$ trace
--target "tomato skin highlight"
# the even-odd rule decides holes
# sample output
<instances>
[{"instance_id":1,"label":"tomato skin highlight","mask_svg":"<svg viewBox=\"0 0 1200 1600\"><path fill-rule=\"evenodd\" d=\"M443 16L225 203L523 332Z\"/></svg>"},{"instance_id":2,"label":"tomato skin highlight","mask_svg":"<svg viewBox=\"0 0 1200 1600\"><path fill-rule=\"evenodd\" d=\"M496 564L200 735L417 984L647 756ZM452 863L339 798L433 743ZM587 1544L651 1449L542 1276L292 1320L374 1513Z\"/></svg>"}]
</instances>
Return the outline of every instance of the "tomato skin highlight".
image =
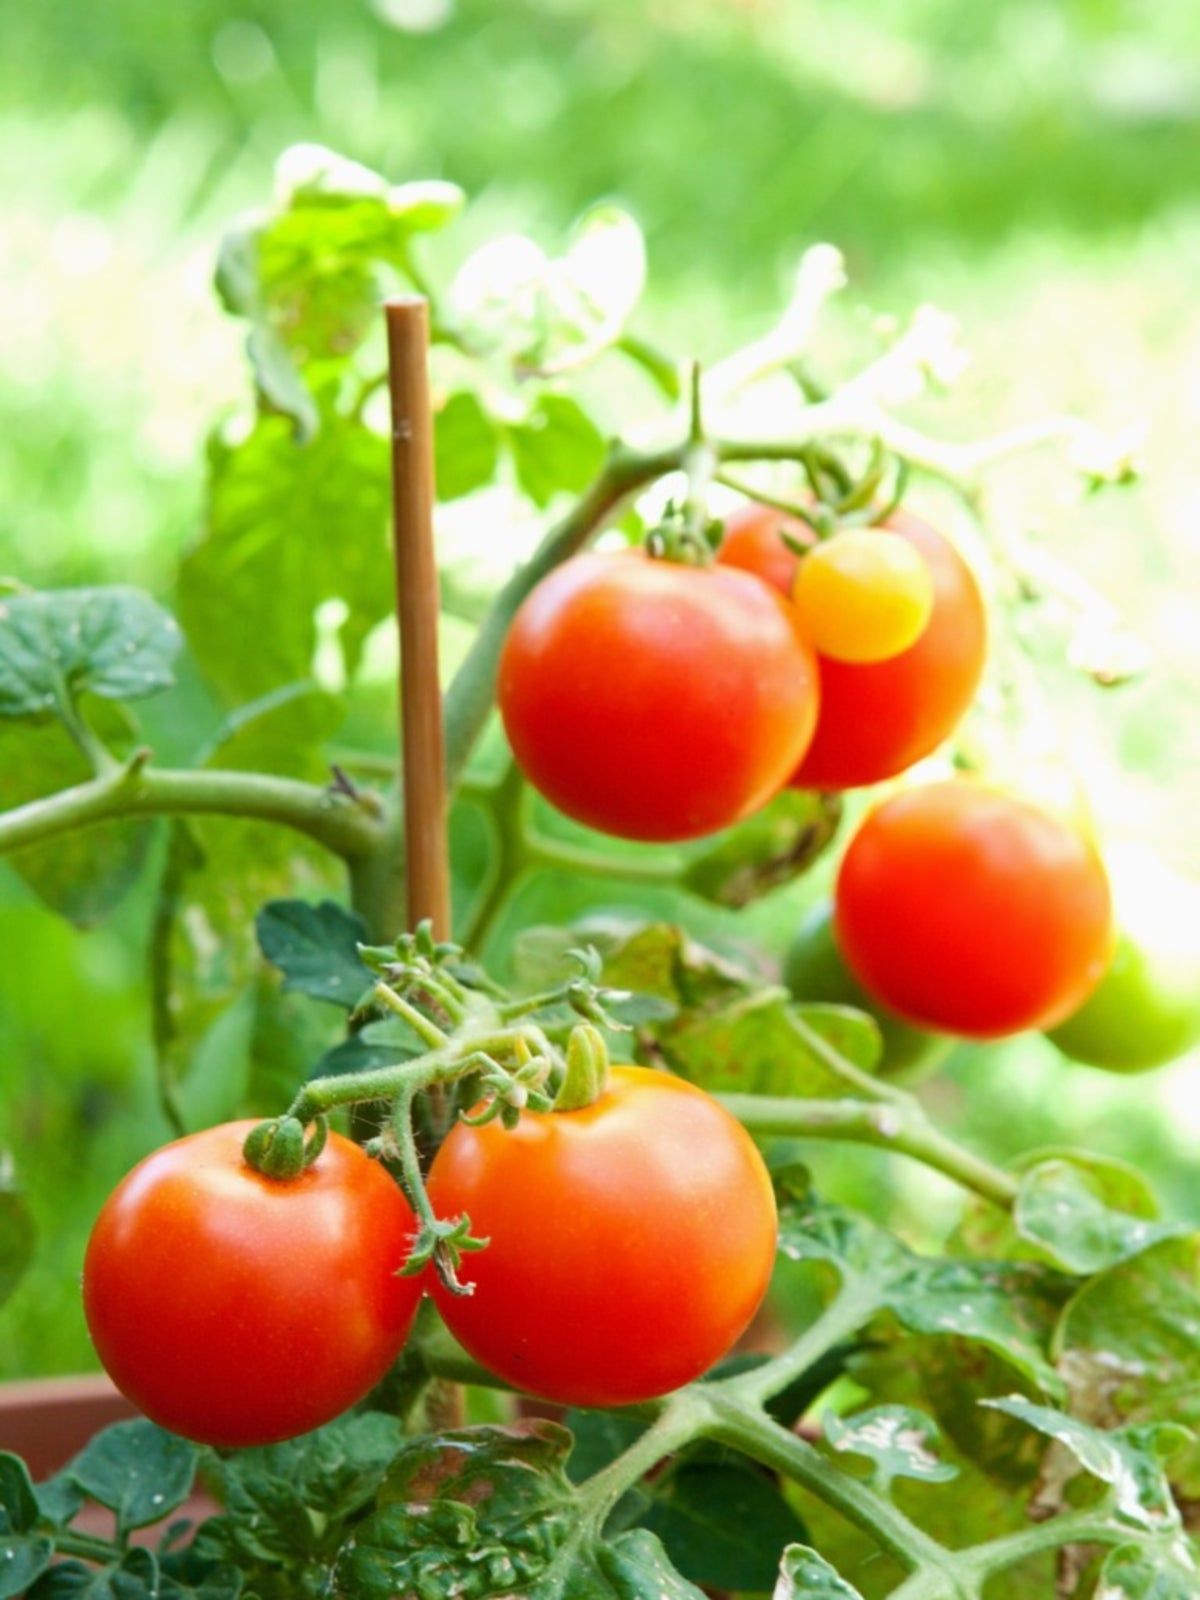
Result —
<instances>
[{"instance_id":1,"label":"tomato skin highlight","mask_svg":"<svg viewBox=\"0 0 1200 1600\"><path fill-rule=\"evenodd\" d=\"M565 1404L622 1406L665 1394L698 1377L726 1354L749 1323L765 1294L774 1261L777 1224L772 1186L761 1156L745 1131L710 1095L671 1075L637 1067L614 1067L609 1088L592 1106L575 1112L525 1113L511 1133L495 1121L477 1129L458 1124L432 1163L428 1192L439 1216L469 1215L473 1232L490 1240L486 1249L464 1258L460 1276L476 1288L470 1297L455 1297L437 1283L432 1290L449 1329L478 1361L527 1393Z\"/></svg>"},{"instance_id":2,"label":"tomato skin highlight","mask_svg":"<svg viewBox=\"0 0 1200 1600\"><path fill-rule=\"evenodd\" d=\"M231 1122L184 1138L151 1153L117 1186L100 1212L87 1248L83 1276L84 1310L97 1352L117 1387L150 1418L168 1430L211 1446L236 1447L270 1443L309 1431L342 1414L383 1376L406 1339L424 1288L420 1279L396 1276L408 1255L416 1223L404 1197L384 1169L350 1141L332 1132L316 1164L286 1184L266 1178L244 1163L242 1145L254 1121Z\"/></svg>"},{"instance_id":3,"label":"tomato skin highlight","mask_svg":"<svg viewBox=\"0 0 1200 1600\"><path fill-rule=\"evenodd\" d=\"M512 622L499 665L498 702L513 753L529 781L566 815L610 834L640 840L680 840L714 832L752 813L784 787L812 737L818 707L817 663L791 607L758 578L723 567L692 567L631 552L579 555L556 569L529 595Z\"/></svg>"},{"instance_id":4,"label":"tomato skin highlight","mask_svg":"<svg viewBox=\"0 0 1200 1600\"><path fill-rule=\"evenodd\" d=\"M881 526L909 541L926 560L933 580L934 598L930 619L916 642L898 655L875 663L851 663L818 655L821 690L820 714L813 739L791 782L797 787L836 791L873 784L900 773L929 754L949 736L973 700L987 657L987 620L983 599L974 574L950 541L917 516L899 508ZM765 506L750 504L731 515L718 561L750 568L785 594L791 592L799 562L780 539L780 527L802 539L812 539L805 525Z\"/></svg>"},{"instance_id":5,"label":"tomato skin highlight","mask_svg":"<svg viewBox=\"0 0 1200 1600\"><path fill-rule=\"evenodd\" d=\"M992 1038L1053 1026L1075 1010L1099 982L1111 956L1114 939L1112 899L1106 871L1092 844L1078 830L1032 804L970 780L957 779L900 792L880 804L864 820L842 859L835 890L837 944L852 971L869 992L905 1019L922 1026L967 1037Z\"/></svg>"}]
</instances>

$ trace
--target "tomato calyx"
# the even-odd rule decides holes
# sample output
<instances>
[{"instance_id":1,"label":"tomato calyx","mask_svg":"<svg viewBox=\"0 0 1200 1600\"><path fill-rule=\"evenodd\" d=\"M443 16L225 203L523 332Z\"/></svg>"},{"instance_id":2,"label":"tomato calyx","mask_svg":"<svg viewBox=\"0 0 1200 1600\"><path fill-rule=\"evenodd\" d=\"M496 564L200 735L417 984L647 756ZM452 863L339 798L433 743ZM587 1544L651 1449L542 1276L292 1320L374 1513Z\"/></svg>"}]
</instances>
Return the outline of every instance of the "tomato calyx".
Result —
<instances>
[{"instance_id":1,"label":"tomato calyx","mask_svg":"<svg viewBox=\"0 0 1200 1600\"><path fill-rule=\"evenodd\" d=\"M573 1029L568 1039L565 1072L553 1101L553 1110L565 1112L583 1109L595 1103L607 1090L610 1073L610 1057L603 1034L592 1023L581 1023Z\"/></svg>"},{"instance_id":2,"label":"tomato calyx","mask_svg":"<svg viewBox=\"0 0 1200 1600\"><path fill-rule=\"evenodd\" d=\"M278 1182L292 1182L315 1164L325 1147L328 1136L328 1124L324 1116L316 1116L309 1131L301 1120L291 1114L262 1122L248 1134L242 1149L246 1162L264 1176Z\"/></svg>"}]
</instances>

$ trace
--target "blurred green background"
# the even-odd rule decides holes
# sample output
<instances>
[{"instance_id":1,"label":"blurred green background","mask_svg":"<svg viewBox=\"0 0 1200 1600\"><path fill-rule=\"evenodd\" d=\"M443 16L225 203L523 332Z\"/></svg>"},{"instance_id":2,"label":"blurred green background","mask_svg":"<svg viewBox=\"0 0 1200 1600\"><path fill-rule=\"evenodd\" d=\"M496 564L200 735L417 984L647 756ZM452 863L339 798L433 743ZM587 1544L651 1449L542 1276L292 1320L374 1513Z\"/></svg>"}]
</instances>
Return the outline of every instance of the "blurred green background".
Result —
<instances>
[{"instance_id":1,"label":"blurred green background","mask_svg":"<svg viewBox=\"0 0 1200 1600\"><path fill-rule=\"evenodd\" d=\"M183 6L42 0L0 9L0 569L35 585L123 579L162 592L199 519L205 429L244 389L239 337L209 289L214 247L230 216L268 194L275 157L291 142L315 139L401 178L448 176L474 196L468 240L516 227L552 242L589 201L612 196L630 206L648 234L652 282L637 328L676 348L714 355L766 326L805 244L827 237L846 250L855 293L884 311L932 300L961 318L975 363L938 425L957 437L1066 407L1114 427L1143 418L1150 426L1146 485L1083 503L1051 460L1023 459L996 477L996 515L1045 532L1154 644L1156 668L1142 684L1108 694L1061 685L1056 692L1065 738L1110 837L1149 837L1175 867L1200 877L1200 741L1193 709L1200 689L1199 322L1194 311L1200 240L1200 14L1189 0L1007 0L988 7L947 0L339 0L194 0ZM133 897L104 928L83 936L57 921L7 872L0 877L0 1146L14 1149L42 1231L38 1268L0 1317L0 1377L90 1365L73 1285L89 1218L114 1177L164 1133L154 1108L145 973L147 897ZM1132 1081L1065 1064L1036 1039L981 1057L965 1051L926 1093L963 1132L1001 1154L1068 1138L1145 1163L1174 1209L1200 1216L1192 1174L1200 1129L1194 1062ZM950 1216L950 1191L910 1172L891 1198L902 1219ZM809 885L753 915L753 930L776 952L813 891ZM885 1201L878 1161L840 1154L833 1181ZM529 911L540 918L575 910L544 884Z\"/></svg>"}]
</instances>

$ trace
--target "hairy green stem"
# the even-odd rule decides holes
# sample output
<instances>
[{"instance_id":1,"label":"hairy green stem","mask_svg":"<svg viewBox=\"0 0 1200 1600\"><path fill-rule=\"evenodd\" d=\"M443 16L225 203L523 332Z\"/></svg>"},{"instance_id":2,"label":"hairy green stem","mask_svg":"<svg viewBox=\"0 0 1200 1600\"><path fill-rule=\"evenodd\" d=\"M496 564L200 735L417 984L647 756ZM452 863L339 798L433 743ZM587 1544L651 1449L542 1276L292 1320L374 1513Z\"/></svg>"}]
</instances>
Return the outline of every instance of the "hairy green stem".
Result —
<instances>
[{"instance_id":1,"label":"hairy green stem","mask_svg":"<svg viewBox=\"0 0 1200 1600\"><path fill-rule=\"evenodd\" d=\"M1071 1513L1061 1514L1046 1521L973 1547L962 1553L964 1562L982 1579L1013 1566L1037 1554L1071 1545L1095 1544L1118 1545L1131 1542L1131 1529L1114 1515L1106 1517L1092 1507Z\"/></svg>"},{"instance_id":2,"label":"hairy green stem","mask_svg":"<svg viewBox=\"0 0 1200 1600\"><path fill-rule=\"evenodd\" d=\"M157 769L136 761L108 770L91 780L0 814L0 854L47 841L72 830L124 818L212 814L277 823L305 835L351 862L377 850L383 831L380 819L361 803L305 782L243 771Z\"/></svg>"},{"instance_id":3,"label":"hairy green stem","mask_svg":"<svg viewBox=\"0 0 1200 1600\"><path fill-rule=\"evenodd\" d=\"M709 1420L710 1410L699 1389L684 1389L665 1401L659 1414L650 1427L619 1456L584 1482L579 1492L584 1504L583 1516L585 1523L599 1535L610 1512L622 1495L675 1450L699 1436Z\"/></svg>"},{"instance_id":4,"label":"hairy green stem","mask_svg":"<svg viewBox=\"0 0 1200 1600\"><path fill-rule=\"evenodd\" d=\"M914 1101L911 1108L897 1104L810 1100L728 1093L717 1097L751 1133L838 1140L860 1143L897 1152L926 1165L1003 1208L1011 1208L1019 1186L1011 1176L936 1130Z\"/></svg>"}]
</instances>

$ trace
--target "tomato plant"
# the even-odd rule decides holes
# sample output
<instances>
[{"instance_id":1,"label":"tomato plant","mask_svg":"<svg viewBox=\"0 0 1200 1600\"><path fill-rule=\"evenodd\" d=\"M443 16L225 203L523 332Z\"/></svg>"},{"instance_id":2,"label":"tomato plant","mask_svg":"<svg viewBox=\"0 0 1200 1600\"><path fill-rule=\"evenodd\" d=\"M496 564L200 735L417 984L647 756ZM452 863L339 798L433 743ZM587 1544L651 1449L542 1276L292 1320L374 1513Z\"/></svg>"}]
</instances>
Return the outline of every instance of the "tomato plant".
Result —
<instances>
[{"instance_id":1,"label":"tomato plant","mask_svg":"<svg viewBox=\"0 0 1200 1600\"><path fill-rule=\"evenodd\" d=\"M398 1275L409 1254L413 1216L397 1185L360 1148L334 1133L314 1163L289 1182L276 1182L249 1166L241 1150L253 1123L233 1122L191 1135L147 1157L116 1189L97 1218L84 1263L83 1300L96 1350L119 1388L158 1424L191 1439L226 1447L268 1443L303 1433L337 1417L383 1377L409 1332L421 1291L418 1281ZM277 1381L281 1370L295 1375L288 1384Z\"/></svg>"},{"instance_id":2,"label":"tomato plant","mask_svg":"<svg viewBox=\"0 0 1200 1600\"><path fill-rule=\"evenodd\" d=\"M873 784L900 773L937 748L951 734L974 698L984 667L987 637L986 616L980 589L967 563L945 536L908 511L894 511L887 520L888 529L909 543L923 558L933 578L934 595L930 619L914 643L889 659L864 664L820 657L821 711L814 737L793 781L799 786L823 789L844 789ZM787 593L795 584L798 561L783 542L781 530L805 537L804 526L767 507L752 505L730 519L720 560L751 569Z\"/></svg>"},{"instance_id":3,"label":"tomato plant","mask_svg":"<svg viewBox=\"0 0 1200 1600\"><path fill-rule=\"evenodd\" d=\"M1094 1031L1084 1048L1174 1049L1193 1036L1190 1009L1112 948L1107 878L1095 848L1072 826L1003 792L985 760L999 704L1028 721L1020 686L1055 658L1111 687L1122 654L1101 649L1106 607L979 514L997 669L957 747L983 671L989 634L979 584L950 539L910 508L929 491L981 514L983 476L1025 445L1059 440L1084 464L1090 489L1128 478L1131 462L1072 417L948 443L900 413L955 360L944 320L926 310L839 372L821 315L845 275L837 251L815 247L799 262L792 299L768 331L702 372L635 326L645 247L635 222L614 205L583 218L558 258L527 239L457 251L453 223L466 198L453 184L391 182L310 145L287 153L270 207L241 220L221 245L217 286L248 347L245 416L222 420L207 449L206 517L172 584L175 613L129 586L32 591L14 583L0 605L0 713L11 756L0 846L32 895L82 928L130 901L130 938L144 937L160 1122L181 1135L122 1180L94 1225L84 1299L98 1354L146 1415L104 1433L40 1484L0 1451L0 1598L702 1600L703 1594L776 1594L780 1600L1181 1600L1195 1592L1200 1236L1130 1166L1073 1148L1012 1148L990 1127L962 1137L965 1073L986 1074L990 1057L964 1058L960 1085L930 1083L918 1099L899 1079L947 1050L928 1028L974 1036L1056 1026ZM797 564L849 536L915 550L933 582L933 606L914 643L878 662L814 657L792 598ZM443 616L427 583L400 583L407 755L400 772L389 643L398 572L411 576L421 407L387 419L380 291L400 284L427 299L436 398L433 456L444 507ZM870 785L947 746L981 779L928 784L865 799L834 890L805 875L826 860L848 813L837 790ZM34 1257L34 1226L5 1154L0 1160L0 1301ZM200 1470L219 1507L197 1527L162 1523L186 1503ZM407 507L389 560L388 442ZM115 1160L108 1141L54 1150L58 1167ZM860 634L836 585L818 607L820 623ZM871 1164L857 1207L822 1198L855 1191L846 1145ZM577 1404L553 1420L532 1414L520 1392Z\"/></svg>"},{"instance_id":4,"label":"tomato plant","mask_svg":"<svg viewBox=\"0 0 1200 1600\"><path fill-rule=\"evenodd\" d=\"M869 991L910 1021L952 1033L985 1038L1052 1026L1077 1008L1100 981L1113 948L1112 904L1106 872L1092 844L1074 827L1027 802L968 780L953 780L900 792L872 810L853 837L840 866L835 897L837 942L852 970Z\"/></svg>"},{"instance_id":5,"label":"tomato plant","mask_svg":"<svg viewBox=\"0 0 1200 1600\"><path fill-rule=\"evenodd\" d=\"M466 1277L475 1293L461 1297L438 1290L439 1304L450 1329L477 1359L517 1387L538 1396L577 1405L624 1405L668 1393L711 1369L744 1331L765 1293L775 1255L775 1205L769 1175L751 1138L721 1106L688 1083L641 1067L615 1067L609 1088L585 1110L525 1115L511 1134L495 1122L479 1128L459 1125L442 1146L430 1172L429 1191L435 1210L446 1215L468 1214L489 1245L471 1260ZM647 1336L674 1317L670 1341Z\"/></svg>"},{"instance_id":6,"label":"tomato plant","mask_svg":"<svg viewBox=\"0 0 1200 1600\"><path fill-rule=\"evenodd\" d=\"M518 763L531 782L568 815L611 834L643 840L678 840L717 831L757 809L782 788L809 745L817 715L816 666L793 615L769 588L753 577L717 566L698 567L631 554L582 554L540 582L515 616L500 659L497 692L505 729Z\"/></svg>"}]
</instances>

